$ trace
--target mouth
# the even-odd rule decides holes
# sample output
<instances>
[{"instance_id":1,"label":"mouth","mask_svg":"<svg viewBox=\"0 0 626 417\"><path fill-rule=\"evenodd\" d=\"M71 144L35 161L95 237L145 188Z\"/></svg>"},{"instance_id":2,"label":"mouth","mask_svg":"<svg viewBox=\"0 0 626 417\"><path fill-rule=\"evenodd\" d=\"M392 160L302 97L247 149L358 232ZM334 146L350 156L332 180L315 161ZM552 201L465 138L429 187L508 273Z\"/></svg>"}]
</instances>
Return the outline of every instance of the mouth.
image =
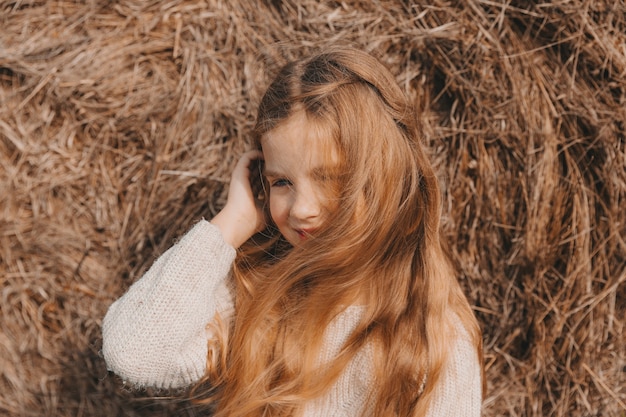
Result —
<instances>
[{"instance_id":1,"label":"mouth","mask_svg":"<svg viewBox=\"0 0 626 417\"><path fill-rule=\"evenodd\" d=\"M315 231L315 229L295 229L296 232L301 240L304 240L311 237Z\"/></svg>"}]
</instances>

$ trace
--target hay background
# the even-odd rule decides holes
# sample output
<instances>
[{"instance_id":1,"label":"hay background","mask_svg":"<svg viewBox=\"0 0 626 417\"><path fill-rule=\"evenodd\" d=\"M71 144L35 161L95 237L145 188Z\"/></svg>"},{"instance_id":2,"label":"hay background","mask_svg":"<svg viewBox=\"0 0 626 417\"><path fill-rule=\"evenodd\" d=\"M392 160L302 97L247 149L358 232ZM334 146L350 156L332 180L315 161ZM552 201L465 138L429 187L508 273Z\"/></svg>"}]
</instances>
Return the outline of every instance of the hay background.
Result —
<instances>
[{"instance_id":1,"label":"hay background","mask_svg":"<svg viewBox=\"0 0 626 417\"><path fill-rule=\"evenodd\" d=\"M99 354L101 319L108 306L193 222L220 209L233 160L246 148L257 105L270 71L285 58L303 55L320 43L351 42L379 56L392 70L427 121L427 141L445 184L446 229L462 282L483 326L488 385L484 416L626 416L626 240L626 140L626 7L623 1L557 1L547 4L531 1L435 0L425 7L394 0L340 2L219 0L150 2L123 0L114 2L0 1L0 416L154 416L198 414L185 399L153 398L154 392L130 393L106 370ZM274 47L276 41L288 41L292 47Z\"/></svg>"}]
</instances>

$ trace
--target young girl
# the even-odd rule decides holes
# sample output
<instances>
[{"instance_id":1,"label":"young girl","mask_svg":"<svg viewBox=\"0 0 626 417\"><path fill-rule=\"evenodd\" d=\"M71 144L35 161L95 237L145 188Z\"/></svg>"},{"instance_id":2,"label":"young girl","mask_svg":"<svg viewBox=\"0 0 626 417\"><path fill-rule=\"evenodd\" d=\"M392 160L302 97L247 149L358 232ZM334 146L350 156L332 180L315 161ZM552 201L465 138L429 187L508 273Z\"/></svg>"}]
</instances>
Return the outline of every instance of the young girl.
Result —
<instances>
[{"instance_id":1,"label":"young girl","mask_svg":"<svg viewBox=\"0 0 626 417\"><path fill-rule=\"evenodd\" d=\"M103 353L109 368L133 385L175 388L195 385L195 393L213 405L217 416L479 416L482 391L481 338L478 326L440 242L441 198L438 183L421 142L422 134L415 114L391 74L373 57L355 49L335 49L284 66L261 100L254 134L259 148L243 155L233 172L226 205L210 222L200 221L184 237L157 260L147 273L111 306L103 322ZM254 186L261 172L261 192Z\"/></svg>"}]
</instances>

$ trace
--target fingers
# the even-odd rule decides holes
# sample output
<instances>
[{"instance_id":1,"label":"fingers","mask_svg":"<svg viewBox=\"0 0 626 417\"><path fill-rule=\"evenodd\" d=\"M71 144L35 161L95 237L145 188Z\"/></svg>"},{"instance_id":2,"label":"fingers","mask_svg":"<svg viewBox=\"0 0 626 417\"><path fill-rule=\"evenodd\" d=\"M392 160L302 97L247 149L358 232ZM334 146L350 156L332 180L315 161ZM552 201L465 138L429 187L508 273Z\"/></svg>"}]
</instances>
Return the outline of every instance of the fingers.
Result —
<instances>
[{"instance_id":1,"label":"fingers","mask_svg":"<svg viewBox=\"0 0 626 417\"><path fill-rule=\"evenodd\" d=\"M250 178L252 173L252 166L254 161L261 160L263 159L263 155L261 151L256 150L246 152L241 156L234 169L231 177L241 180Z\"/></svg>"},{"instance_id":2,"label":"fingers","mask_svg":"<svg viewBox=\"0 0 626 417\"><path fill-rule=\"evenodd\" d=\"M234 247L238 247L255 233L260 231L265 227L266 221L262 203L258 201L259 187L261 183L261 171L257 172L255 161L263 160L263 153L259 150L254 150L243 153L232 172L228 198L225 206L211 221L218 226L226 240Z\"/></svg>"},{"instance_id":3,"label":"fingers","mask_svg":"<svg viewBox=\"0 0 626 417\"><path fill-rule=\"evenodd\" d=\"M237 164L239 166L249 168L252 161L257 160L263 160L263 153L259 150L252 150L244 153L240 158Z\"/></svg>"}]
</instances>

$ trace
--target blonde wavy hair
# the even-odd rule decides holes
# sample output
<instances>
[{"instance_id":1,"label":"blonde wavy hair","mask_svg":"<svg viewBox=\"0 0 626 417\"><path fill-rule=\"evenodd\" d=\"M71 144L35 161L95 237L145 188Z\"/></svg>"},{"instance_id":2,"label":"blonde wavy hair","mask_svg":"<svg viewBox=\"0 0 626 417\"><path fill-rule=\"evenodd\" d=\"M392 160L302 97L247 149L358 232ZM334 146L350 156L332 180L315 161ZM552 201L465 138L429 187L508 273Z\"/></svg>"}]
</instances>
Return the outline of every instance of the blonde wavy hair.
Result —
<instances>
[{"instance_id":1,"label":"blonde wavy hair","mask_svg":"<svg viewBox=\"0 0 626 417\"><path fill-rule=\"evenodd\" d=\"M379 416L424 416L441 374L460 319L481 356L481 338L478 325L440 241L441 196L438 181L421 142L422 134L418 118L390 72L374 57L352 48L337 48L285 65L271 84L260 103L254 135L259 146L266 134L301 108L310 120L324 129L342 158L331 188L338 203L326 227L303 247L291 248L272 224L245 244L239 252L233 271L236 298L234 319L219 332L220 337L210 348L207 377L199 389L205 400L216 405L215 416L276 416L297 415L303 403L324 393L358 351L368 344L374 348L372 371L376 387L368 414ZM326 327L347 305L362 304L365 313L335 360L321 368L316 360Z\"/></svg>"}]
</instances>

